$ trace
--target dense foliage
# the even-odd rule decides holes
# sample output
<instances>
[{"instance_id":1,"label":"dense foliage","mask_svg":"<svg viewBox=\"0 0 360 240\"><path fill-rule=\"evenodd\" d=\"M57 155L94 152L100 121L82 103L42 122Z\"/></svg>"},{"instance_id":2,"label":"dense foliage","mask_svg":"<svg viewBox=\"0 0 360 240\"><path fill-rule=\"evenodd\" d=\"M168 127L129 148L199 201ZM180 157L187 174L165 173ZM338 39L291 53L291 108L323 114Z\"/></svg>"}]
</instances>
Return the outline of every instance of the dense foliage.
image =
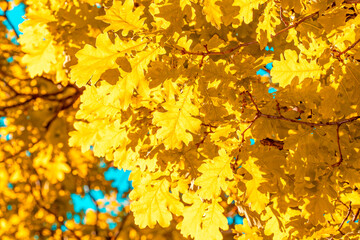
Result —
<instances>
[{"instance_id":1,"label":"dense foliage","mask_svg":"<svg viewBox=\"0 0 360 240\"><path fill-rule=\"evenodd\" d=\"M3 215L6 201L19 202L17 212L8 212L2 223L27 236L55 221L62 221L61 215L65 209L52 209L72 192L81 192L87 180L104 190L107 185L95 181L102 172L97 165L102 157L118 168L131 171L130 179L134 188L130 194L130 209L139 228L168 228L145 236L151 238L163 236L167 239L184 237L199 240L231 238L248 239L358 239L360 232L359 218L360 206L360 124L360 48L360 0L219 0L140 0L28 1L27 20L21 26L20 49L9 45L4 38L0 48L3 53L1 69L1 110L10 120L3 132L12 134L12 139L1 144L0 152L2 160L1 177L1 211ZM86 226L69 225L68 237L82 238L94 236L115 237L113 232L86 234ZM245 218L243 225L229 225L226 217L236 213ZM274 67L264 76L257 75L257 71L272 62ZM5 56L22 56L19 62L8 64ZM8 179L16 184L13 192L6 188ZM31 162L26 157L26 150L31 152ZM269 93L269 89L276 89L276 93ZM88 150L93 146L93 157Z\"/></svg>"}]
</instances>

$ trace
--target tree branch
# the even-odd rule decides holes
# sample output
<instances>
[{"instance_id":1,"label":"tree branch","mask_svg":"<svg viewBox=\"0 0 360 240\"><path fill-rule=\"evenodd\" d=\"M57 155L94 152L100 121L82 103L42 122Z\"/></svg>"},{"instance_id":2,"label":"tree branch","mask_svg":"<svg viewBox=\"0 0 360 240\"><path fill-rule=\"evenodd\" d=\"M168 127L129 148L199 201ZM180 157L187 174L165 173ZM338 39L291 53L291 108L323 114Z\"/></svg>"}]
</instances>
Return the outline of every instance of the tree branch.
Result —
<instances>
[{"instance_id":1,"label":"tree branch","mask_svg":"<svg viewBox=\"0 0 360 240\"><path fill-rule=\"evenodd\" d=\"M287 27L281 30L273 35L272 34L272 38L273 38L281 34L282 33L287 31L291 29L292 28L294 28L301 24L303 22L313 17L319 13L320 12L317 12L313 13L292 24L290 23L291 24Z\"/></svg>"},{"instance_id":2,"label":"tree branch","mask_svg":"<svg viewBox=\"0 0 360 240\"><path fill-rule=\"evenodd\" d=\"M277 101L277 112L278 110L280 116L273 115L267 114L262 113L258 107L251 93L247 91L243 91L240 95L246 94L249 96L252 103L256 109L257 113L252 121L250 121L250 125L245 129L241 135L242 135L242 143L245 141L244 136L246 131L251 128L251 127L258 118L264 117L264 118L280 120L308 126L310 127L321 126L337 126L337 143L339 151L340 159L337 163L333 164L332 167L336 167L340 165L343 161L342 153L340 144L340 140L339 129L342 124L349 123L357 120L360 119L360 116L357 116L337 121L331 121L323 123L323 122L316 123L310 122L304 122L304 121L287 118L281 115L279 111L279 104ZM241 146L240 145L239 152L241 148ZM237 156L236 161L238 158Z\"/></svg>"},{"instance_id":3,"label":"tree branch","mask_svg":"<svg viewBox=\"0 0 360 240\"><path fill-rule=\"evenodd\" d=\"M91 192L91 188L88 193L91 199L95 205L96 207L96 218L94 228L95 236L98 236L98 228L99 212L99 206L97 202ZM89 187L90 189L90 185L88 182Z\"/></svg>"},{"instance_id":4,"label":"tree branch","mask_svg":"<svg viewBox=\"0 0 360 240\"><path fill-rule=\"evenodd\" d=\"M112 240L116 240L119 236L124 226L126 221L129 216L129 214L128 214L126 215L122 218L122 219L121 223L116 233L111 239Z\"/></svg>"},{"instance_id":5,"label":"tree branch","mask_svg":"<svg viewBox=\"0 0 360 240\"><path fill-rule=\"evenodd\" d=\"M69 96L63 99L62 100L60 103L61 105L55 112L52 118L44 125L45 129L47 129L48 130L52 122L57 118L59 113L64 110L65 110L73 106L73 105L77 100L80 96L82 92L83 91L79 92L74 95ZM66 102L69 98L70 100L70 102L66 103Z\"/></svg>"},{"instance_id":6,"label":"tree branch","mask_svg":"<svg viewBox=\"0 0 360 240\"><path fill-rule=\"evenodd\" d=\"M360 0L346 0L342 3L349 4L355 4L360 3Z\"/></svg>"},{"instance_id":7,"label":"tree branch","mask_svg":"<svg viewBox=\"0 0 360 240\"><path fill-rule=\"evenodd\" d=\"M65 226L65 224L64 217L60 216L60 217L54 212L50 209L45 206L36 198L34 193L34 189L31 183L28 185L30 185L31 193L37 206L42 209L51 214L55 217L56 221L58 221L60 224ZM73 233L72 234L76 239L81 240L81 237L80 237L76 234L74 230L68 228L69 232Z\"/></svg>"},{"instance_id":8,"label":"tree branch","mask_svg":"<svg viewBox=\"0 0 360 240\"><path fill-rule=\"evenodd\" d=\"M29 149L30 148L34 147L37 143L39 143L41 139L39 138L36 142L32 143L32 145L30 147L28 146L21 148L20 150L13 154L9 156L5 156L4 159L3 158L0 162L4 162L9 159L17 156L23 152Z\"/></svg>"},{"instance_id":9,"label":"tree branch","mask_svg":"<svg viewBox=\"0 0 360 240\"><path fill-rule=\"evenodd\" d=\"M260 113L260 117L263 117L271 119L275 119L292 122L295 123L305 125L312 127L319 126L327 126L340 125L346 123L352 122L360 118L360 116L351 117L351 118L338 121L333 121L322 123L321 121L320 123L306 122L300 120L290 119L285 117L272 115Z\"/></svg>"},{"instance_id":10,"label":"tree branch","mask_svg":"<svg viewBox=\"0 0 360 240\"><path fill-rule=\"evenodd\" d=\"M354 222L356 221L358 217L360 212L360 208L358 208L357 212L355 214L352 219L353 223Z\"/></svg>"},{"instance_id":11,"label":"tree branch","mask_svg":"<svg viewBox=\"0 0 360 240\"><path fill-rule=\"evenodd\" d=\"M340 142L339 129L341 125L342 124L338 124L337 127L336 134L337 132L337 142L339 151L340 159L337 163L333 164L332 167L336 167L340 165L343 161L343 158L341 148ZM350 206L351 208L351 205Z\"/></svg>"},{"instance_id":12,"label":"tree branch","mask_svg":"<svg viewBox=\"0 0 360 240\"><path fill-rule=\"evenodd\" d=\"M351 205L351 201L350 203L347 214L339 226L338 231L344 235L341 231L341 229L343 225L348 218L352 210L351 211L352 206Z\"/></svg>"},{"instance_id":13,"label":"tree branch","mask_svg":"<svg viewBox=\"0 0 360 240\"><path fill-rule=\"evenodd\" d=\"M283 11L282 7L280 5L280 12L279 16L280 14L280 19L287 28L289 25L289 23L288 22L284 20Z\"/></svg>"},{"instance_id":14,"label":"tree branch","mask_svg":"<svg viewBox=\"0 0 360 240\"><path fill-rule=\"evenodd\" d=\"M17 32L15 27L11 21L10 20L7 14L9 9L9 2L7 2L7 5L5 10L4 11L4 15L3 15L6 19L11 28L13 29L17 39L18 37L19 39L19 34Z\"/></svg>"}]
</instances>

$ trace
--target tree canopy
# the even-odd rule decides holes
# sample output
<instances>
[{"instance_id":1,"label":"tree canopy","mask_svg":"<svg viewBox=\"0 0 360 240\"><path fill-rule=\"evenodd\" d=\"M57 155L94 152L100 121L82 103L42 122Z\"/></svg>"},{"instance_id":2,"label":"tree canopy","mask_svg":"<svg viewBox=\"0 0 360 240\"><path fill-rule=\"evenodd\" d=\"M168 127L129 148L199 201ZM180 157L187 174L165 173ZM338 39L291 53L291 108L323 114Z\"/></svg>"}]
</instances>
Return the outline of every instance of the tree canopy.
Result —
<instances>
[{"instance_id":1,"label":"tree canopy","mask_svg":"<svg viewBox=\"0 0 360 240\"><path fill-rule=\"evenodd\" d=\"M86 0L80 1L26 0L26 20L20 27L19 47L10 43L11 31L1 39L0 113L6 117L7 126L1 129L1 134L10 138L1 140L0 151L1 221L2 236L24 239L39 232L46 238L57 239L64 235L71 239L118 239L122 238L171 239L191 238L196 240L251 239L358 239L360 235L359 215L360 211L360 124L360 5L358 0L179 0ZM102 159L118 169L129 170L133 188L129 194L131 218L126 225L127 208L117 217L96 211L91 224L77 224L72 221L63 222L70 193L84 193L83 185L108 191L110 183L100 180L105 170L98 165ZM229 224L227 217L237 214L244 218L244 225ZM107 228L106 218L122 224L114 232ZM67 225L68 231L49 230L54 222ZM10 3L1 1L5 19ZM9 211L5 208L10 201L18 208ZM13 190L7 187L8 182L15 184ZM14 55L14 63L6 60ZM258 75L260 69L267 74ZM122 231L125 225L130 230Z\"/></svg>"}]
</instances>

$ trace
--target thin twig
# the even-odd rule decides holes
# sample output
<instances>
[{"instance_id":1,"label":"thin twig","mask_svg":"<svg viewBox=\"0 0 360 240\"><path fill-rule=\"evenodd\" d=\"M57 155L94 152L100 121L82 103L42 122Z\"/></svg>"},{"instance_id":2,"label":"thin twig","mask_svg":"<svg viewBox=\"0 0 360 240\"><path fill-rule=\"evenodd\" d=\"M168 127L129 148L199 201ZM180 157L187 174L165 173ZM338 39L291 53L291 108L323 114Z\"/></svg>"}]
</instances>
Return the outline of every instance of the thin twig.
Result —
<instances>
[{"instance_id":1,"label":"thin twig","mask_svg":"<svg viewBox=\"0 0 360 240\"><path fill-rule=\"evenodd\" d=\"M352 206L351 205L351 201L350 203L347 214L340 225L339 226L338 231L343 234L341 231L341 229L343 225L348 218L352 210L351 211Z\"/></svg>"},{"instance_id":2,"label":"thin twig","mask_svg":"<svg viewBox=\"0 0 360 240\"><path fill-rule=\"evenodd\" d=\"M282 33L287 31L291 29L291 28L295 28L296 27L303 22L313 17L319 13L320 12L316 12L314 13L309 15L294 23L289 25L289 26L281 30L273 35L272 34L272 38L273 38L281 34Z\"/></svg>"},{"instance_id":3,"label":"thin twig","mask_svg":"<svg viewBox=\"0 0 360 240\"><path fill-rule=\"evenodd\" d=\"M285 26L289 26L289 23L288 22L284 20L283 15L283 10L281 6L280 7L280 20L282 21Z\"/></svg>"},{"instance_id":4,"label":"thin twig","mask_svg":"<svg viewBox=\"0 0 360 240\"><path fill-rule=\"evenodd\" d=\"M64 217L60 216L60 217L54 212L50 209L44 206L35 196L33 187L31 183L30 182L30 187L33 198L35 202L38 207L55 216L55 218L60 224L65 226L65 224ZM67 228L73 235L76 239L80 240L81 238L76 234L74 230Z\"/></svg>"},{"instance_id":5,"label":"thin twig","mask_svg":"<svg viewBox=\"0 0 360 240\"><path fill-rule=\"evenodd\" d=\"M22 148L18 151L16 153L12 154L9 156L5 156L0 162L4 162L9 159L13 158L17 156L23 152L24 152L29 149L34 147L35 145L41 141L40 137L38 140L33 143L32 144L29 148L29 146L26 146Z\"/></svg>"},{"instance_id":6,"label":"thin twig","mask_svg":"<svg viewBox=\"0 0 360 240\"><path fill-rule=\"evenodd\" d=\"M343 158L341 149L340 140L339 129L341 125L342 124L338 124L337 127L336 134L337 132L337 142L339 151L340 159L337 163L333 164L332 167L336 167L340 165L343 161Z\"/></svg>"},{"instance_id":7,"label":"thin twig","mask_svg":"<svg viewBox=\"0 0 360 240\"><path fill-rule=\"evenodd\" d=\"M245 141L245 135L246 131L250 129L255 122L260 116L259 114L256 114L254 118L245 130L241 133L242 139L241 143L244 143Z\"/></svg>"},{"instance_id":8,"label":"thin twig","mask_svg":"<svg viewBox=\"0 0 360 240\"><path fill-rule=\"evenodd\" d=\"M358 217L360 212L360 208L358 208L357 212L355 214L352 219L353 223L354 222L356 221Z\"/></svg>"},{"instance_id":9,"label":"thin twig","mask_svg":"<svg viewBox=\"0 0 360 240\"><path fill-rule=\"evenodd\" d=\"M353 48L360 42L360 37L359 39L355 41L355 42L344 50L345 51L339 52L339 53L337 57L339 57L347 52Z\"/></svg>"},{"instance_id":10,"label":"thin twig","mask_svg":"<svg viewBox=\"0 0 360 240\"><path fill-rule=\"evenodd\" d=\"M360 3L360 0L346 0L342 3L351 4L355 4Z\"/></svg>"},{"instance_id":11,"label":"thin twig","mask_svg":"<svg viewBox=\"0 0 360 240\"><path fill-rule=\"evenodd\" d=\"M35 95L33 96L30 98L29 98L23 102L21 102L11 105L0 107L0 111L4 111L8 109L14 108L25 105L26 104L36 99L37 98Z\"/></svg>"},{"instance_id":12,"label":"thin twig","mask_svg":"<svg viewBox=\"0 0 360 240\"><path fill-rule=\"evenodd\" d=\"M58 114L62 111L67 109L73 106L73 105L77 100L80 97L81 93L82 92L79 92L74 95L68 96L67 98L61 99L64 100L60 102L61 106L56 110L53 116L44 126L45 129L49 129L49 128L53 121L55 121L58 116ZM69 103L67 103L65 102L69 99L71 99Z\"/></svg>"},{"instance_id":13,"label":"thin twig","mask_svg":"<svg viewBox=\"0 0 360 240\"><path fill-rule=\"evenodd\" d=\"M281 112L280 104L276 99L277 104L276 105L279 116L283 117L282 113Z\"/></svg>"},{"instance_id":14,"label":"thin twig","mask_svg":"<svg viewBox=\"0 0 360 240\"><path fill-rule=\"evenodd\" d=\"M245 91L245 93L249 96L251 101L254 105L258 113L261 113L256 103L255 102L254 97L253 99L252 93L251 95L249 91Z\"/></svg>"},{"instance_id":15,"label":"thin twig","mask_svg":"<svg viewBox=\"0 0 360 240\"><path fill-rule=\"evenodd\" d=\"M126 221L129 216L129 214L126 215L122 218L121 223L116 233L111 239L112 240L116 240L119 236L124 226Z\"/></svg>"},{"instance_id":16,"label":"thin twig","mask_svg":"<svg viewBox=\"0 0 360 240\"><path fill-rule=\"evenodd\" d=\"M10 20L7 14L9 9L9 2L7 2L7 5L5 10L4 11L4 15L3 15L6 19L11 28L13 29L17 39L18 37L19 39L19 34L17 32L15 27L11 21Z\"/></svg>"},{"instance_id":17,"label":"thin twig","mask_svg":"<svg viewBox=\"0 0 360 240\"><path fill-rule=\"evenodd\" d=\"M91 199L95 205L96 207L96 218L94 228L95 236L98 236L98 228L99 212L99 206L97 202L91 192L91 190L89 190L89 192L88 193ZM88 182L89 187L90 189L90 184Z\"/></svg>"},{"instance_id":18,"label":"thin twig","mask_svg":"<svg viewBox=\"0 0 360 240\"><path fill-rule=\"evenodd\" d=\"M325 126L340 125L346 123L352 122L360 118L360 116L350 117L352 118L342 120L340 121L333 121L322 123L321 121L320 123L306 122L300 120L290 119L285 117L266 114L261 113L260 116L261 117L265 117L265 118L282 120L291 122L299 124L306 125L311 127L320 126Z\"/></svg>"}]
</instances>

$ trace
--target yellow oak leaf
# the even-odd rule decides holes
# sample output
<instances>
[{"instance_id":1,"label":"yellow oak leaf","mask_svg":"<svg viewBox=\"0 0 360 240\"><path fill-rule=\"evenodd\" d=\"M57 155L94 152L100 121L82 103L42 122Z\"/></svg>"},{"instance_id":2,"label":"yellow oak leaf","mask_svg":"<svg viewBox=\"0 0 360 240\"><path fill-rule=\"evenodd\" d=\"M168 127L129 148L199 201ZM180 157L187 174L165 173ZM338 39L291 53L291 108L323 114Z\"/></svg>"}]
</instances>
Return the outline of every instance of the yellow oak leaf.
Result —
<instances>
[{"instance_id":1,"label":"yellow oak leaf","mask_svg":"<svg viewBox=\"0 0 360 240\"><path fill-rule=\"evenodd\" d=\"M327 227L323 227L319 229L321 230L316 231L314 234L307 238L305 239L307 240L318 239L322 239L331 238L331 236L338 234L338 230L339 231L337 226L329 226Z\"/></svg>"},{"instance_id":2,"label":"yellow oak leaf","mask_svg":"<svg viewBox=\"0 0 360 240\"><path fill-rule=\"evenodd\" d=\"M96 125L83 122L74 122L74 127L77 131L72 132L68 135L70 135L69 144L71 146L81 146L81 152L85 152L89 150L91 145L95 142L96 138L96 133L97 127Z\"/></svg>"},{"instance_id":3,"label":"yellow oak leaf","mask_svg":"<svg viewBox=\"0 0 360 240\"><path fill-rule=\"evenodd\" d=\"M278 83L282 87L289 85L294 78L298 77L300 84L304 79L309 78L318 79L323 72L321 66L317 64L315 60L311 60L310 62L300 57L299 59L297 52L293 50L287 49L281 57L280 61L273 61L273 67L271 71L272 83Z\"/></svg>"},{"instance_id":4,"label":"yellow oak leaf","mask_svg":"<svg viewBox=\"0 0 360 240\"><path fill-rule=\"evenodd\" d=\"M51 22L55 22L56 20L50 9L44 8L40 8L36 9L36 12L33 8L29 8L27 11L26 18L29 20L24 21L19 27L21 32L27 31L38 27L46 27L46 23L47 24Z\"/></svg>"},{"instance_id":5,"label":"yellow oak leaf","mask_svg":"<svg viewBox=\"0 0 360 240\"><path fill-rule=\"evenodd\" d=\"M230 125L228 124L224 126L220 126L215 129L213 133L210 134L210 139L214 142L220 141L222 139L220 138L226 139L230 133L235 131L235 129Z\"/></svg>"},{"instance_id":6,"label":"yellow oak leaf","mask_svg":"<svg viewBox=\"0 0 360 240\"><path fill-rule=\"evenodd\" d=\"M87 44L84 48L77 52L75 56L76 56L78 60L78 64L73 66L71 72L71 76L72 80L76 82L79 87L86 85L91 78L91 83L95 84L99 79L102 74L107 70L111 69L118 68L118 63L117 65L115 61L120 57L122 57L126 54L130 54L134 51L139 51L143 50L146 46L147 42L142 39L135 41L123 42L119 37L115 37L114 44L110 39L107 33L103 33L98 36L96 40L96 48L92 46Z\"/></svg>"},{"instance_id":7,"label":"yellow oak leaf","mask_svg":"<svg viewBox=\"0 0 360 240\"><path fill-rule=\"evenodd\" d=\"M162 180L158 180L150 181L146 187L142 187L136 188L132 191L129 198L133 201L130 206L131 211L133 211L135 219L135 223L141 227L139 228L144 228L147 226L151 227L151 228L155 226L157 222L163 227L169 226L172 219L172 212L176 215L180 215L183 211L184 205L180 202L179 198L169 191L170 184L169 181L164 178Z\"/></svg>"},{"instance_id":8,"label":"yellow oak leaf","mask_svg":"<svg viewBox=\"0 0 360 240\"><path fill-rule=\"evenodd\" d=\"M341 172L343 176L343 179L349 183L352 188L356 188L355 187L359 188L360 186L360 174L359 170L353 168L347 167L348 168L343 168ZM331 95L334 96L334 95L335 94Z\"/></svg>"},{"instance_id":9,"label":"yellow oak leaf","mask_svg":"<svg viewBox=\"0 0 360 240\"><path fill-rule=\"evenodd\" d=\"M38 75L42 75L44 73L49 73L53 65L57 63L58 50L52 35L48 29L48 24L51 22L55 22L56 20L52 13L49 9L40 8L35 11L30 8L26 15L28 19L18 26L23 34L19 36L18 42L21 44L22 50L26 53L22 59L22 62L27 65L27 70L29 74L32 78Z\"/></svg>"},{"instance_id":10,"label":"yellow oak leaf","mask_svg":"<svg viewBox=\"0 0 360 240\"><path fill-rule=\"evenodd\" d=\"M256 159L257 158L250 158L241 166L244 168L251 174L252 178L251 180L244 180L246 187L246 202L250 204L251 204L251 209L257 211L255 212L261 213L265 208L265 207L269 201L269 199L268 194L260 192L259 188L263 182L267 182L266 181L262 176L263 172L260 169L258 165L254 163Z\"/></svg>"},{"instance_id":11,"label":"yellow oak leaf","mask_svg":"<svg viewBox=\"0 0 360 240\"><path fill-rule=\"evenodd\" d=\"M276 27L281 23L279 15L277 12L278 8L275 4L275 2L271 2L267 4L265 9L259 20L259 23L256 29L257 36L256 38L257 40L260 44L261 49L262 49L267 46L267 43L272 41L272 36L273 34L274 36Z\"/></svg>"},{"instance_id":12,"label":"yellow oak leaf","mask_svg":"<svg viewBox=\"0 0 360 240\"><path fill-rule=\"evenodd\" d=\"M26 44L23 42L29 41L28 34L27 34L18 41L23 45L23 49L26 53L22 59L22 62L27 65L27 70L32 78L38 75L45 73L49 73L52 65L56 63L57 58L56 49L52 37L49 33L45 33L45 35L40 36L41 40L37 39L36 43L30 44Z\"/></svg>"},{"instance_id":13,"label":"yellow oak leaf","mask_svg":"<svg viewBox=\"0 0 360 240\"><path fill-rule=\"evenodd\" d=\"M184 218L183 221L178 224L177 228L181 229L181 233L186 237L190 235L192 237L196 240L219 240L223 239L220 229L224 230L228 230L227 218L223 215L224 209L220 204L221 198L214 198L210 204L201 200L200 196L195 193L187 193L183 195L184 201L192 205L184 208L183 214Z\"/></svg>"},{"instance_id":14,"label":"yellow oak leaf","mask_svg":"<svg viewBox=\"0 0 360 240\"><path fill-rule=\"evenodd\" d=\"M150 45L147 49L143 51L138 53L135 57L130 59L130 63L132 69L130 73L122 72L122 76L119 80L109 96L105 97L105 102L113 102L112 98L120 101L120 109L126 110L130 104L134 89L137 88L137 92L142 95L146 97L149 95L147 91L147 83L145 79L144 75L148 68L149 63L154 60L155 60L157 56L165 53L165 50L157 45L153 46Z\"/></svg>"},{"instance_id":15,"label":"yellow oak leaf","mask_svg":"<svg viewBox=\"0 0 360 240\"><path fill-rule=\"evenodd\" d=\"M306 55L309 58L313 57L318 58L320 58L324 51L326 51L329 47L328 43L324 40L321 38L316 38L315 34L313 32L309 32L308 35L309 35L309 39L303 40L303 43L299 44L298 47L302 54Z\"/></svg>"},{"instance_id":16,"label":"yellow oak leaf","mask_svg":"<svg viewBox=\"0 0 360 240\"><path fill-rule=\"evenodd\" d=\"M276 240L281 240L285 238L286 238L287 234L284 230L283 222L278 213L271 207L267 206L265 212L265 216L264 214L261 218L265 223L264 231L265 235L269 236L273 235L273 239Z\"/></svg>"},{"instance_id":17,"label":"yellow oak leaf","mask_svg":"<svg viewBox=\"0 0 360 240\"><path fill-rule=\"evenodd\" d=\"M202 237L197 239L218 240L222 240L223 238L222 234L219 229L221 229L225 231L229 228L226 217L223 214L224 210L223 208L219 203L220 200L221 202L221 198L217 198L217 199L214 198L207 208L206 212L205 210L204 218L202 222Z\"/></svg>"},{"instance_id":18,"label":"yellow oak leaf","mask_svg":"<svg viewBox=\"0 0 360 240\"><path fill-rule=\"evenodd\" d=\"M145 18L140 18L143 12L144 6L139 6L133 12L134 6L134 0L126 0L122 5L122 1L114 0L111 8L106 11L106 15L97 17L95 18L110 24L105 30L105 32L112 30L116 32L117 31L122 30L122 35L127 36L130 30L135 32L140 31L146 29L145 23L144 25Z\"/></svg>"},{"instance_id":19,"label":"yellow oak leaf","mask_svg":"<svg viewBox=\"0 0 360 240\"><path fill-rule=\"evenodd\" d=\"M126 138L123 138L124 141L118 148L114 153L114 166L118 167L119 169L130 170L131 170L134 164L134 160L138 160L139 158L138 153L133 151L132 149L127 147L127 144L131 142ZM155 164L156 162L152 163Z\"/></svg>"},{"instance_id":20,"label":"yellow oak leaf","mask_svg":"<svg viewBox=\"0 0 360 240\"><path fill-rule=\"evenodd\" d=\"M351 202L352 206L356 207L360 207L360 193L356 191L354 191L350 193L346 193L341 196L341 200L345 203Z\"/></svg>"},{"instance_id":21,"label":"yellow oak leaf","mask_svg":"<svg viewBox=\"0 0 360 240\"><path fill-rule=\"evenodd\" d=\"M325 213L332 213L334 209L334 207L330 202L329 196L328 195L320 194L322 195L318 194L312 197L308 198L304 198L305 203L302 208L302 213L305 218L309 219L310 222L315 225L319 223L320 222L321 223L325 222L324 212Z\"/></svg>"},{"instance_id":22,"label":"yellow oak leaf","mask_svg":"<svg viewBox=\"0 0 360 240\"><path fill-rule=\"evenodd\" d=\"M241 224L235 225L235 231L241 235L235 239L240 240L247 240L251 239L258 240L263 239L263 238L259 236L260 232L258 228L256 226L250 227L247 221L244 221L243 224Z\"/></svg>"},{"instance_id":23,"label":"yellow oak leaf","mask_svg":"<svg viewBox=\"0 0 360 240\"><path fill-rule=\"evenodd\" d=\"M205 0L204 3L203 13L206 17L206 20L212 24L214 26L219 29L222 22L221 18L223 15L219 5L218 5L215 3L219 0Z\"/></svg>"},{"instance_id":24,"label":"yellow oak leaf","mask_svg":"<svg viewBox=\"0 0 360 240\"><path fill-rule=\"evenodd\" d=\"M104 156L110 152L111 153L121 145L122 147L126 146L127 141L128 141L125 128L123 127L128 123L126 122L121 125L119 124L119 120L115 121L109 121L109 119L102 119L100 118L89 123L81 122L77 122L73 125L77 131L70 132L69 146L81 146L81 151L85 152L89 150L92 144L94 148L94 155L100 157Z\"/></svg>"},{"instance_id":25,"label":"yellow oak leaf","mask_svg":"<svg viewBox=\"0 0 360 240\"><path fill-rule=\"evenodd\" d=\"M259 5L260 5L266 2L268 0L251 0L253 1L245 0L234 0L233 6L239 6L240 8L239 14L235 17L240 20L240 25L244 20L244 23L249 24L253 19L253 10L254 10L258 9Z\"/></svg>"},{"instance_id":26,"label":"yellow oak leaf","mask_svg":"<svg viewBox=\"0 0 360 240\"><path fill-rule=\"evenodd\" d=\"M87 85L80 98L82 103L75 117L79 119L84 119L88 121L92 121L100 117L108 117L112 119L120 112L120 107L119 102L115 97L113 98L110 97L113 92L115 87L105 81L102 81L100 86L88 86Z\"/></svg>"},{"instance_id":27,"label":"yellow oak leaf","mask_svg":"<svg viewBox=\"0 0 360 240\"><path fill-rule=\"evenodd\" d=\"M189 5L190 7L191 5L191 1L189 0L180 0L180 4L181 10L184 10L185 6Z\"/></svg>"},{"instance_id":28,"label":"yellow oak leaf","mask_svg":"<svg viewBox=\"0 0 360 240\"><path fill-rule=\"evenodd\" d=\"M191 198L189 202L193 205L185 207L183 213L184 218L182 222L178 224L177 228L181 228L181 234L182 234L186 237L190 235L192 237L196 239L202 238L201 237L202 231L201 227L202 221L206 208L209 205L201 200L197 195L185 194L184 195L184 201L188 200L185 198Z\"/></svg>"},{"instance_id":29,"label":"yellow oak leaf","mask_svg":"<svg viewBox=\"0 0 360 240\"><path fill-rule=\"evenodd\" d=\"M227 155L225 149L219 149L219 156L211 160L207 160L206 163L202 164L198 170L203 174L195 180L195 184L201 187L197 192L200 197L207 199L213 199L220 195L221 189L226 190L228 186L227 180L233 179L233 172L230 163L232 159L231 157Z\"/></svg>"},{"instance_id":30,"label":"yellow oak leaf","mask_svg":"<svg viewBox=\"0 0 360 240\"><path fill-rule=\"evenodd\" d=\"M163 103L162 106L167 112L155 112L153 116L153 124L160 127L156 134L157 138L162 140L164 144L167 149L181 148L183 141L187 146L193 138L191 133L195 133L200 129L201 121L193 116L199 116L199 109L191 102L194 97L192 87L185 86L182 93L179 97L178 101L173 100L168 102Z\"/></svg>"}]
</instances>

